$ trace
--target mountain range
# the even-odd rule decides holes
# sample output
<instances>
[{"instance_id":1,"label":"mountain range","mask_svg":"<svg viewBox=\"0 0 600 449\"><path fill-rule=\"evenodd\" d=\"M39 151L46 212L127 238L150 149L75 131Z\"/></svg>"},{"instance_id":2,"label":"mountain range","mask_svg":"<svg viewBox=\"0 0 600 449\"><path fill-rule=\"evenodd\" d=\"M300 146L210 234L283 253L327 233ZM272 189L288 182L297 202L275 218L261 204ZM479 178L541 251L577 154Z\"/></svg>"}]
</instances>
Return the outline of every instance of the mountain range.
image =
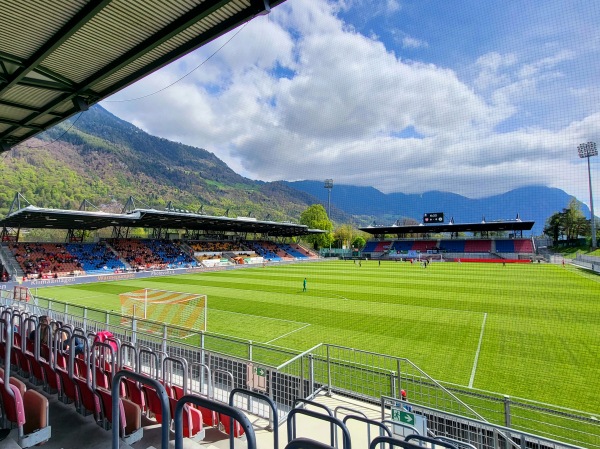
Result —
<instances>
[{"instance_id":1,"label":"mountain range","mask_svg":"<svg viewBox=\"0 0 600 449\"><path fill-rule=\"evenodd\" d=\"M135 198L139 207L163 208L169 201L176 207L215 215L246 216L277 221L298 221L302 211L315 202L327 205L327 191L321 181L273 182L256 181L240 176L209 151L153 136L96 105L80 116L65 122L13 149L0 160L0 174L3 187L0 191L0 214L8 211L15 193L20 192L31 204L42 207L77 209L84 199L104 210L119 211L130 196ZM447 222L452 216L456 223L471 223L483 220L514 219L518 214L522 220L535 220L534 234L540 234L548 217L568 206L572 197L560 189L537 186L525 187L487 198L471 199L453 193L432 191L421 194L383 193L372 187L335 185L331 193L331 215L336 224L351 223L360 226L374 224L393 224L397 219L408 218L420 221L425 212L444 212ZM587 207L581 203L582 213L589 215Z\"/></svg>"},{"instance_id":2,"label":"mountain range","mask_svg":"<svg viewBox=\"0 0 600 449\"><path fill-rule=\"evenodd\" d=\"M447 192L431 191L420 194L411 194L395 193L385 194L372 187L361 187L345 185L335 185L331 193L331 205L353 216L373 217L371 224L391 224L400 218L411 218L421 222L424 213L444 212L446 223L453 218L455 223L476 223L484 220L488 221L514 219L518 217L523 220L534 220L535 225L532 231L535 235L541 234L546 220L554 213L560 211L567 206L573 197L560 189L538 186L531 186L515 189L502 194L484 198L474 199ZM292 187L318 198L321 203L328 204L328 193L321 181L298 181L287 183ZM580 203L580 207L585 216L589 216L589 210L585 204Z\"/></svg>"}]
</instances>

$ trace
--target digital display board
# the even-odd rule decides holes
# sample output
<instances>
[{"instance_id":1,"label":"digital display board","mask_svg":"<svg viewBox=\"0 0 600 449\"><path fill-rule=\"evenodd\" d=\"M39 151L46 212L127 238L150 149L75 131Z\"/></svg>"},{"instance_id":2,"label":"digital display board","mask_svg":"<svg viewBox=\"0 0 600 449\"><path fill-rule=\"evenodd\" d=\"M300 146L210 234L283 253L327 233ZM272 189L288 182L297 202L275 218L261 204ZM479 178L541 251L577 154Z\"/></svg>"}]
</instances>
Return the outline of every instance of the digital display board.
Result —
<instances>
[{"instance_id":1,"label":"digital display board","mask_svg":"<svg viewBox=\"0 0 600 449\"><path fill-rule=\"evenodd\" d=\"M444 214L443 212L440 212L436 213L425 213L423 217L423 223L427 224L430 223L443 223L444 221Z\"/></svg>"}]
</instances>

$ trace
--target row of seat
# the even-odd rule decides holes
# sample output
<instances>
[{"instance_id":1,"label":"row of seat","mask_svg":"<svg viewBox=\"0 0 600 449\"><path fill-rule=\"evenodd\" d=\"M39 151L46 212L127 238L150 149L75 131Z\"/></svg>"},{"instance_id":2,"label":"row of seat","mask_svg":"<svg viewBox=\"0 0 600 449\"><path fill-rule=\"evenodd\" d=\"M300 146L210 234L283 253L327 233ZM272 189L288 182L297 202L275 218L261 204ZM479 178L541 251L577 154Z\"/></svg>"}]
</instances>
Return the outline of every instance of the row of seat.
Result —
<instances>
[{"instance_id":1,"label":"row of seat","mask_svg":"<svg viewBox=\"0 0 600 449\"><path fill-rule=\"evenodd\" d=\"M127 261L132 267L176 268L181 267L194 267L208 256L200 255L196 258L192 257L176 242L164 240L134 239L112 239L107 241L110 248L103 243L38 244L20 243L11 243L10 248L21 269L30 277L43 277L56 275L60 277L70 275L99 274L109 270L123 270L127 268L120 258ZM241 243L223 242L196 242L190 244L196 252L206 248L233 248L237 251L242 250L249 251L249 256L253 256L255 251L250 251L249 247L253 247L265 258L275 260L317 257L296 244L286 245L263 241L261 242L247 242L247 247ZM223 251L219 249L219 257L223 256Z\"/></svg>"},{"instance_id":2,"label":"row of seat","mask_svg":"<svg viewBox=\"0 0 600 449\"><path fill-rule=\"evenodd\" d=\"M0 345L0 358L8 359L18 374L36 386L41 386L48 394L57 394L59 401L74 405L75 411L85 416L92 415L95 422L106 429L110 429L113 422L111 410L112 397L111 390L113 374L121 369L133 372L140 366L137 349L129 343L122 345L119 339L112 336L105 337L103 332L85 335L83 330L52 321L46 318L38 320L23 313L6 311L5 323L15 323L10 356L6 356L6 344ZM143 437L142 416L159 424L163 421L163 412L156 389L125 378L119 391L120 437L131 444ZM206 408L186 405L183 410L183 436L189 438L200 439L204 438L204 427L214 426L226 433L230 432L232 422L227 415L217 414ZM187 381L179 385L160 380L168 395L170 416L174 416L177 401L187 393ZM233 434L239 438L245 432L237 421L233 426ZM164 357L165 362L177 362L186 367L186 360ZM129 365L121 364L120 360L132 361ZM73 347L77 356L71 356ZM146 349L150 353L158 360L157 355ZM153 378L148 374L143 374L148 379ZM210 372L206 380L210 383ZM172 423L168 421L167 426L172 427ZM207 391L213 390L209 384Z\"/></svg>"},{"instance_id":3,"label":"row of seat","mask_svg":"<svg viewBox=\"0 0 600 449\"><path fill-rule=\"evenodd\" d=\"M458 253L487 253L491 251L495 243L495 252L502 253L532 253L534 250L533 245L530 239L498 239L494 241L490 239L457 240L453 239L442 239L440 240L409 240L387 241L372 240L366 243L362 251L364 253L395 251L399 252L436 250L440 251Z\"/></svg>"},{"instance_id":4,"label":"row of seat","mask_svg":"<svg viewBox=\"0 0 600 449\"><path fill-rule=\"evenodd\" d=\"M23 448L31 447L46 442L51 436L51 428L49 424L49 406L47 398L33 389L27 389L25 384L17 378L11 376L11 360L13 337L12 316L10 312L2 310L0 317L0 335L2 340L0 344L0 359L4 365L4 369L0 369L0 396L3 428L14 427L18 428L18 443ZM23 357L21 361L26 362Z\"/></svg>"}]
</instances>

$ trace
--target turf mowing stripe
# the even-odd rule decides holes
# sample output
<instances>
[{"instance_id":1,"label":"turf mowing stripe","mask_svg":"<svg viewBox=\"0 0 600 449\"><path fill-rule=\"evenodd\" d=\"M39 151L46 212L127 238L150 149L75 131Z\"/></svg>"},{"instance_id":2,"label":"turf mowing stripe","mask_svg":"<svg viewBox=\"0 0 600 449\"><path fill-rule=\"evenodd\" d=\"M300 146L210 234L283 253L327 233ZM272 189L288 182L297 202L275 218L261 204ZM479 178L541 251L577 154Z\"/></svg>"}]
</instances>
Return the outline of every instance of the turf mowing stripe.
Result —
<instances>
[{"instance_id":1,"label":"turf mowing stripe","mask_svg":"<svg viewBox=\"0 0 600 449\"><path fill-rule=\"evenodd\" d=\"M254 318L257 318L278 321L287 322L297 324L306 324L310 325L310 323L303 322L284 319L271 317L260 315L255 315L238 312L236 312L220 309L213 309L219 311L219 313L227 313L246 316Z\"/></svg>"},{"instance_id":2,"label":"turf mowing stripe","mask_svg":"<svg viewBox=\"0 0 600 449\"><path fill-rule=\"evenodd\" d=\"M306 324L306 325L300 328L296 329L292 331L282 335L271 340L266 342L266 344L269 344L277 340L285 337L291 334L301 330L309 326L310 326L310 324Z\"/></svg>"},{"instance_id":3,"label":"turf mowing stripe","mask_svg":"<svg viewBox=\"0 0 600 449\"><path fill-rule=\"evenodd\" d=\"M487 313L484 313L484 316L480 334L477 350L475 356L474 362L468 387L472 388L476 372L479 357L484 331L485 326L487 317Z\"/></svg>"}]
</instances>

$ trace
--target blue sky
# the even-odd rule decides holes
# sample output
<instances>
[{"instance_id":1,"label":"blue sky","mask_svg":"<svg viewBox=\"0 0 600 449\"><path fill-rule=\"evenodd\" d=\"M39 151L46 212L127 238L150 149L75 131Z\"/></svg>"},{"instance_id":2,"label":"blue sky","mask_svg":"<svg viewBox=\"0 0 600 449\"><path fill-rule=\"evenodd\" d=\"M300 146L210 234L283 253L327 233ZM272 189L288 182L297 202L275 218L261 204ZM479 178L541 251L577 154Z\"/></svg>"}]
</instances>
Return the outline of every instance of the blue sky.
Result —
<instances>
[{"instance_id":1,"label":"blue sky","mask_svg":"<svg viewBox=\"0 0 600 449\"><path fill-rule=\"evenodd\" d=\"M152 134L210 150L243 176L263 180L334 179L336 183L372 186L386 192L420 193L431 190L449 191L471 197L489 196L527 185L545 185L562 189L588 203L587 167L577 156L577 144L595 139L600 143L600 3L592 1L405 0L287 0L284 4L150 76L102 103L107 109ZM229 42L202 66L165 91L138 101L121 101L160 90L202 63L230 38ZM600 157L592 159L594 186L600 186ZM600 198L600 188L595 187L594 196Z\"/></svg>"}]
</instances>

